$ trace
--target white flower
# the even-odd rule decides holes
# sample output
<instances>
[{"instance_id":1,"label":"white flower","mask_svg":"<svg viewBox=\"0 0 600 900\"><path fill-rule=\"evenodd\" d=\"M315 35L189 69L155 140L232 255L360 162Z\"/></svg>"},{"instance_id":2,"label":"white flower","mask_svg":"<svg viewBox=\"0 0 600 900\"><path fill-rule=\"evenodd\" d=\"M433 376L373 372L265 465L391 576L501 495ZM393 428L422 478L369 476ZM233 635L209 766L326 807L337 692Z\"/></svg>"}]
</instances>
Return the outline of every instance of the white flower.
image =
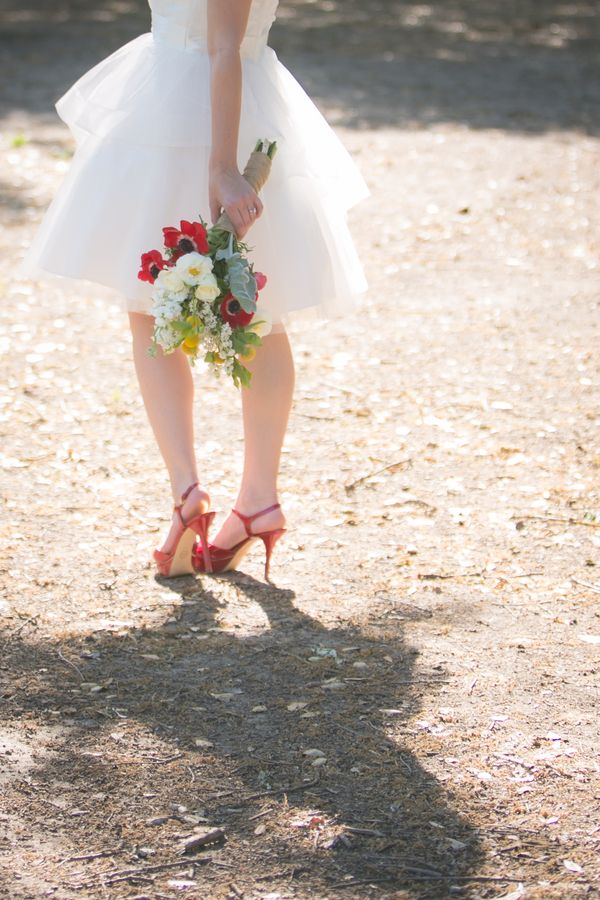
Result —
<instances>
[{"instance_id":1,"label":"white flower","mask_svg":"<svg viewBox=\"0 0 600 900\"><path fill-rule=\"evenodd\" d=\"M213 263L211 257L194 251L179 257L175 265L174 269L182 280L188 285L198 285L203 282L206 277L212 274Z\"/></svg>"},{"instance_id":2,"label":"white flower","mask_svg":"<svg viewBox=\"0 0 600 900\"><path fill-rule=\"evenodd\" d=\"M178 273L172 269L164 269L160 271L156 281L158 288L157 293L180 294L185 295L187 292L187 286L182 278L180 273Z\"/></svg>"},{"instance_id":3,"label":"white flower","mask_svg":"<svg viewBox=\"0 0 600 900\"><path fill-rule=\"evenodd\" d=\"M213 301L219 294L219 289L217 281L212 272L204 276L197 284L195 291L195 296L198 300L205 301Z\"/></svg>"},{"instance_id":4,"label":"white flower","mask_svg":"<svg viewBox=\"0 0 600 900\"><path fill-rule=\"evenodd\" d=\"M251 329L262 338L270 333L272 329L272 319L269 313L264 310L257 309L252 319L247 327Z\"/></svg>"},{"instance_id":5,"label":"white flower","mask_svg":"<svg viewBox=\"0 0 600 900\"><path fill-rule=\"evenodd\" d=\"M175 348L179 339L177 333L172 330L168 325L161 326L157 324L155 331L155 337L158 344L162 347L164 352L167 353L172 352Z\"/></svg>"},{"instance_id":6,"label":"white flower","mask_svg":"<svg viewBox=\"0 0 600 900\"><path fill-rule=\"evenodd\" d=\"M182 304L186 294L172 296L168 294L160 293L153 293L152 315L156 318L157 324L166 325L174 319L182 318Z\"/></svg>"}]
</instances>

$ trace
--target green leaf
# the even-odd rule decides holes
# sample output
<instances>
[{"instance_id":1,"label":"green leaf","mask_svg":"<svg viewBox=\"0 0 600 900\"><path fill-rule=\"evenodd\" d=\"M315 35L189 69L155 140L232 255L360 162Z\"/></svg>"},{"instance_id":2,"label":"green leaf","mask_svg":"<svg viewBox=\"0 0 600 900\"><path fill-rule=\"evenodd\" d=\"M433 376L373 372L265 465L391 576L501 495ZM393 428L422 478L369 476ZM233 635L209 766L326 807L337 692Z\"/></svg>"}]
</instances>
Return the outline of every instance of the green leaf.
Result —
<instances>
[{"instance_id":1,"label":"green leaf","mask_svg":"<svg viewBox=\"0 0 600 900\"><path fill-rule=\"evenodd\" d=\"M262 340L259 335L252 331L246 331L245 334L246 343L256 346L261 346Z\"/></svg>"},{"instance_id":2,"label":"green leaf","mask_svg":"<svg viewBox=\"0 0 600 900\"><path fill-rule=\"evenodd\" d=\"M247 261L242 259L239 254L235 254L227 260L230 291L246 312L254 312L256 309L256 280L249 268Z\"/></svg>"},{"instance_id":3,"label":"green leaf","mask_svg":"<svg viewBox=\"0 0 600 900\"><path fill-rule=\"evenodd\" d=\"M243 352L246 347L246 343L244 337L244 333L235 330L232 332L231 339L233 348L236 353Z\"/></svg>"},{"instance_id":4,"label":"green leaf","mask_svg":"<svg viewBox=\"0 0 600 900\"><path fill-rule=\"evenodd\" d=\"M233 378L237 377L242 384L242 385L247 386L250 384L251 376L251 372L236 359L233 366Z\"/></svg>"}]
</instances>

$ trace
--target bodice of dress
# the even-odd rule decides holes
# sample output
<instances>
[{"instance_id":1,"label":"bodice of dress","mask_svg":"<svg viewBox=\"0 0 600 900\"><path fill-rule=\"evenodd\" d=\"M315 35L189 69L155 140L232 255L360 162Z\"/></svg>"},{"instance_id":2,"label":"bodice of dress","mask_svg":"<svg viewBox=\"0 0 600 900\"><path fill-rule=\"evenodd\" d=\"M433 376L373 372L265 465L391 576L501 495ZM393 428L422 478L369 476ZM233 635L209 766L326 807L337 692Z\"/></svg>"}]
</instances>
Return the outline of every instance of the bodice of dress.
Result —
<instances>
[{"instance_id":1,"label":"bodice of dress","mask_svg":"<svg viewBox=\"0 0 600 900\"><path fill-rule=\"evenodd\" d=\"M151 29L155 42L180 49L207 51L207 0L149 0L152 17ZM253 0L249 16L247 28L240 50L242 56L257 58L267 42L269 32L276 15L279 0Z\"/></svg>"}]
</instances>

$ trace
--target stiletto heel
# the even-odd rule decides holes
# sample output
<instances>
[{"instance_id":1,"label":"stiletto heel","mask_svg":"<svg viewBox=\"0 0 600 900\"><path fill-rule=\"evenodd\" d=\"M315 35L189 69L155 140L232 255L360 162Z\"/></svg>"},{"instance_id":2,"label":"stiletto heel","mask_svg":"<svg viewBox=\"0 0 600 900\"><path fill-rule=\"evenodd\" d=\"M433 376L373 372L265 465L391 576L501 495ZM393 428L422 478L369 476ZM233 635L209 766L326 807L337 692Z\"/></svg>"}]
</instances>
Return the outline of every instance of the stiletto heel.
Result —
<instances>
[{"instance_id":1,"label":"stiletto heel","mask_svg":"<svg viewBox=\"0 0 600 900\"><path fill-rule=\"evenodd\" d=\"M286 532L286 528L278 528L267 531L255 533L251 530L251 522L267 513L280 507L279 502L252 515L246 515L233 508L232 512L243 522L247 536L231 548L221 548L209 542L207 551L203 549L201 553L197 546L192 553L192 562L197 572L208 572L212 571L216 573L235 569L253 544L258 540L263 540L266 555L265 566L265 581L269 578L270 561L273 549L277 540Z\"/></svg>"},{"instance_id":2,"label":"stiletto heel","mask_svg":"<svg viewBox=\"0 0 600 900\"><path fill-rule=\"evenodd\" d=\"M172 552L155 549L152 556L157 565L159 573L165 577L175 577L185 574L194 574L196 570L193 563L196 535L200 536L200 542L207 561L207 570L211 572L211 566L208 537L208 529L215 515L215 511L209 511L196 516L187 522L183 518L181 509L191 490L200 483L196 481L188 487L181 497L180 503L174 505L173 509L179 514L180 526Z\"/></svg>"},{"instance_id":3,"label":"stiletto heel","mask_svg":"<svg viewBox=\"0 0 600 900\"><path fill-rule=\"evenodd\" d=\"M266 581L269 579L270 558L274 547L277 541L285 531L285 529L276 529L269 532L265 532L258 535L263 541L266 554L264 575Z\"/></svg>"}]
</instances>

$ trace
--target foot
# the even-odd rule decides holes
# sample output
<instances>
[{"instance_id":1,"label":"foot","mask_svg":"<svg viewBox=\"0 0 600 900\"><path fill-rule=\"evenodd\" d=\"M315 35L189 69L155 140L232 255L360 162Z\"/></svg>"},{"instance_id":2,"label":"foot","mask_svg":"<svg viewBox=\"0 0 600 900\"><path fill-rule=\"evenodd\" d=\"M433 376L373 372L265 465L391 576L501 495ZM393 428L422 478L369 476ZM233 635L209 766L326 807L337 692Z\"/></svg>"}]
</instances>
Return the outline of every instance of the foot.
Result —
<instances>
[{"instance_id":1,"label":"foot","mask_svg":"<svg viewBox=\"0 0 600 900\"><path fill-rule=\"evenodd\" d=\"M211 539L211 543L222 549L229 549L244 539L247 535L243 522L232 512L230 512L215 537ZM254 534L263 531L267 531L286 527L286 519L280 507L253 520L249 527ZM235 506L241 514L250 515L275 503L277 499L266 499L249 504L241 501L236 502Z\"/></svg>"},{"instance_id":2,"label":"foot","mask_svg":"<svg viewBox=\"0 0 600 900\"><path fill-rule=\"evenodd\" d=\"M186 523L202 513L207 512L210 506L210 495L197 484L187 497L179 511ZM160 546L160 550L167 553L172 552L178 535L181 529L181 525L179 517L176 510L173 510L173 515L170 529L165 539L164 543Z\"/></svg>"}]
</instances>

